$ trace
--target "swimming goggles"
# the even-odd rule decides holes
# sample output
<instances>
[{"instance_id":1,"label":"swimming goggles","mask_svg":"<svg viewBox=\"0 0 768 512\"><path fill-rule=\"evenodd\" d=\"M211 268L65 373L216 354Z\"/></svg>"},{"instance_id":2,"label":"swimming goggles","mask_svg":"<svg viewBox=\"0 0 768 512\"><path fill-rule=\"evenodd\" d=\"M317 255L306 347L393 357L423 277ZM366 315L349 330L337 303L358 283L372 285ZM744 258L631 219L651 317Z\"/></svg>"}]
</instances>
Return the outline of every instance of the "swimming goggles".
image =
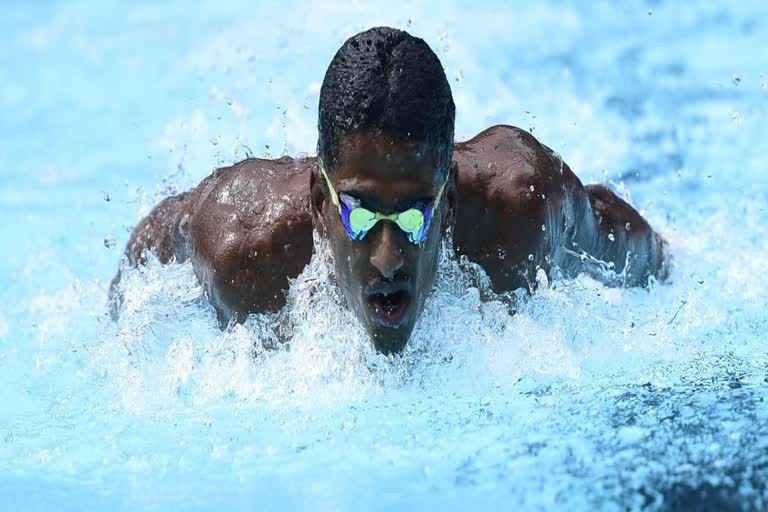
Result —
<instances>
[{"instance_id":1,"label":"swimming goggles","mask_svg":"<svg viewBox=\"0 0 768 512\"><path fill-rule=\"evenodd\" d=\"M331 183L322 160L318 159L321 171L329 188L333 204L338 208L342 223L348 236L352 240L361 240L381 220L387 220L395 223L407 236L408 240L415 244L422 244L426 239L433 212L437 209L444 189L448 180L448 176L440 188L437 195L432 203L419 208L412 207L402 212L394 213L388 215L366 209L360 205L360 201L345 194L338 195Z\"/></svg>"}]
</instances>

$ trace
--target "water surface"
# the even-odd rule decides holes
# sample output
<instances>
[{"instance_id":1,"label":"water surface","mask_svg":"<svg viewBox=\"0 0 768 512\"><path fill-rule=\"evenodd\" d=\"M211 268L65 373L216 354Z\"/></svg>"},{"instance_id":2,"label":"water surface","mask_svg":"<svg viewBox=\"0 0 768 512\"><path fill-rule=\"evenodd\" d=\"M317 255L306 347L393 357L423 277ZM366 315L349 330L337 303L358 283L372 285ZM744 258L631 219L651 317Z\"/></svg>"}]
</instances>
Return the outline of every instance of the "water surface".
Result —
<instances>
[{"instance_id":1,"label":"water surface","mask_svg":"<svg viewBox=\"0 0 768 512\"><path fill-rule=\"evenodd\" d=\"M768 235L768 61L764 54L768 8L749 2L697 3L696 8L662 2L501 2L485 5L343 2L258 4L247 2L47 2L9 3L0 22L0 240L0 388L5 398L0 414L0 495L8 509L114 510L293 509L340 510L509 508L577 510L760 509L768 505L768 353L765 349ZM294 283L285 312L260 317L222 333L188 265L149 266L126 275L127 304L119 324L106 316L106 291L132 227L163 197L194 185L215 167L256 156L315 152L318 90L327 64L345 38L372 25L404 27L433 46L447 70L457 107L457 140L466 139L493 123L521 125L561 154L585 183L606 183L637 206L669 241L675 258L671 282L646 289L609 289L584 276L572 281L541 278L541 289L531 298L489 295L481 274L445 255L436 288L405 354L391 360L375 353L328 280L326 263L318 258ZM286 331L292 341L278 350L267 350Z\"/></svg>"}]
</instances>

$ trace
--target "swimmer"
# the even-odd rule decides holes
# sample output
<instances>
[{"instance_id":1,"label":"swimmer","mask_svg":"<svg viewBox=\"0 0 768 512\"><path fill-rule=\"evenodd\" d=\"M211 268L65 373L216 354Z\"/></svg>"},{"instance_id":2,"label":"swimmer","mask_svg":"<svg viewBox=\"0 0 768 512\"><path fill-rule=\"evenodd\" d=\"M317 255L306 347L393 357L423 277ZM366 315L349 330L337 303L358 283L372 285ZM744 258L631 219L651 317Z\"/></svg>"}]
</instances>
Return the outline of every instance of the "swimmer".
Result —
<instances>
[{"instance_id":1,"label":"swimmer","mask_svg":"<svg viewBox=\"0 0 768 512\"><path fill-rule=\"evenodd\" d=\"M537 141L530 133L511 126L492 126L466 142L454 143L455 109L450 86L438 57L423 40L393 28L377 27L353 36L341 46L327 69L320 92L317 157L266 159L250 158L214 172L193 189L161 201L135 228L125 250L128 264L143 264L149 250L163 262L190 262L223 327L252 313L276 311L285 304L289 281L302 271L313 255L313 228L330 246L338 286L379 352L396 353L406 345L435 281L441 242L452 239L454 251L483 267L496 293L523 287L532 291L537 269L573 276L583 271L611 284L642 287L653 276L661 281L667 274L666 244L635 209L602 185L584 186L557 153ZM120 314L119 271L111 286L113 315Z\"/></svg>"}]
</instances>

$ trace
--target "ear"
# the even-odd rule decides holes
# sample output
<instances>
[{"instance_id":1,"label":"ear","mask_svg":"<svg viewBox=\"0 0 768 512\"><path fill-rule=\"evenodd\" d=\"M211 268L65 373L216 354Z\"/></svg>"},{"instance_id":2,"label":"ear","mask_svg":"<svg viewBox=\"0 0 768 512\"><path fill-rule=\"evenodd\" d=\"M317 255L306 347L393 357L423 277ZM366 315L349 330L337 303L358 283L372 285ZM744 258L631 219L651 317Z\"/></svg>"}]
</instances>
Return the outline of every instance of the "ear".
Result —
<instances>
[{"instance_id":1,"label":"ear","mask_svg":"<svg viewBox=\"0 0 768 512\"><path fill-rule=\"evenodd\" d=\"M449 167L449 175L444 193L445 195L445 203L447 208L443 224L443 234L449 228L454 227L457 211L459 198L458 195L458 179L459 173L457 161L452 161Z\"/></svg>"},{"instance_id":2,"label":"ear","mask_svg":"<svg viewBox=\"0 0 768 512\"><path fill-rule=\"evenodd\" d=\"M326 191L322 180L320 176L319 163L318 159L315 164L311 167L310 174L310 208L314 226L320 234L326 235L326 219L324 209L327 199Z\"/></svg>"}]
</instances>

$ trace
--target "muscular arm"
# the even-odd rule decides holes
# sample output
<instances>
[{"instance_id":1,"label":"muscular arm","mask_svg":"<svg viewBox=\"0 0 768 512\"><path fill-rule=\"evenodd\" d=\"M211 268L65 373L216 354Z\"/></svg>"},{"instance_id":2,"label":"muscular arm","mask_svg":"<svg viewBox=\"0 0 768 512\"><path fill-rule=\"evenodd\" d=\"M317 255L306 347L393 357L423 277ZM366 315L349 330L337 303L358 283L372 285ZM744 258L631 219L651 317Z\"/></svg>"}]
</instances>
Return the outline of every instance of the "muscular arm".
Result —
<instances>
[{"instance_id":1,"label":"muscular arm","mask_svg":"<svg viewBox=\"0 0 768 512\"><path fill-rule=\"evenodd\" d=\"M217 170L191 191L163 200L135 229L126 247L127 262L133 266L143 263L147 251L154 252L163 264L174 259L180 262L191 259L196 276L217 313L220 323L225 325L234 317L242 320L250 313L276 310L283 306L290 278L296 277L310 259L312 251L312 230L308 204L308 173L313 159L293 159L288 157L275 160L249 159L227 168ZM117 274L111 287L113 317L117 316L120 300Z\"/></svg>"},{"instance_id":2,"label":"muscular arm","mask_svg":"<svg viewBox=\"0 0 768 512\"><path fill-rule=\"evenodd\" d=\"M190 196L190 192L186 192L162 200L134 229L125 250L130 265L146 264L146 251L148 250L154 253L162 263L167 263L175 258L179 263L187 260L187 250L186 241L179 229L180 223Z\"/></svg>"},{"instance_id":3,"label":"muscular arm","mask_svg":"<svg viewBox=\"0 0 768 512\"><path fill-rule=\"evenodd\" d=\"M602 185L585 187L558 155L542 145L528 133L510 126L496 126L455 147L454 157L459 169L459 209L457 213L454 242L457 252L480 264L488 274L496 292L532 285L536 268L541 267L549 272L555 265L569 277L585 271L607 284L644 285L651 274L662 279L666 276L663 240L632 207Z\"/></svg>"},{"instance_id":4,"label":"muscular arm","mask_svg":"<svg viewBox=\"0 0 768 512\"><path fill-rule=\"evenodd\" d=\"M296 277L310 260L312 252L312 228L308 195L309 173L315 159L294 159L286 157L276 160L250 159L216 172L208 185L201 184L198 196L191 200L187 233L193 267L223 325L234 317L243 320L248 314L277 310L285 304L285 292L289 286L289 279Z\"/></svg>"},{"instance_id":5,"label":"muscular arm","mask_svg":"<svg viewBox=\"0 0 768 512\"><path fill-rule=\"evenodd\" d=\"M569 270L571 275L584 271L607 283L629 286L644 286L652 275L661 280L666 279L668 272L666 257L666 243L660 235L654 231L643 217L631 206L603 185L588 185L582 191L574 192L574 203L578 209L579 200L589 205L591 210L584 213L583 225L593 225L594 229L583 229L579 232L577 224L574 232L566 232L565 245L560 263L561 267ZM588 214L592 213L592 219L587 221Z\"/></svg>"}]
</instances>

